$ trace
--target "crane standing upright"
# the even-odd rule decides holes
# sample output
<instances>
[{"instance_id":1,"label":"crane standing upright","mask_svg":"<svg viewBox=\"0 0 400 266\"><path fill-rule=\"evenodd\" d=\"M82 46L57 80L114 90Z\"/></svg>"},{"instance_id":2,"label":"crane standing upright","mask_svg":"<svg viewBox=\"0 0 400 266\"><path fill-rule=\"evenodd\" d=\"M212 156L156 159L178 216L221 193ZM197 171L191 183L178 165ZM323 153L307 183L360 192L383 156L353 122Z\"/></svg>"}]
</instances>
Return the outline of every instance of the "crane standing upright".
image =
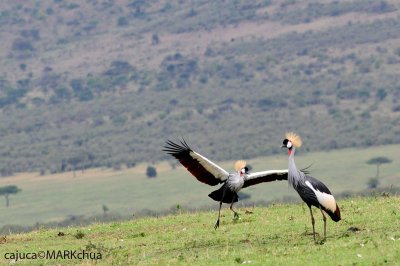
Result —
<instances>
[{"instance_id":1,"label":"crane standing upright","mask_svg":"<svg viewBox=\"0 0 400 266\"><path fill-rule=\"evenodd\" d=\"M330 216L333 221L337 222L341 220L341 216L339 208L332 194L326 186L320 181L304 172L297 169L294 159L295 149L301 147L302 143L301 138L297 135L291 132L286 134L286 138L284 139L282 148L287 148L288 150L289 161L288 166L288 182L298 193L304 202L308 205L310 212L313 231L313 237L315 242L315 222L311 207L314 206L320 209L324 223L324 240L326 240L326 218L324 212L325 212Z\"/></svg>"},{"instance_id":2,"label":"crane standing upright","mask_svg":"<svg viewBox=\"0 0 400 266\"><path fill-rule=\"evenodd\" d=\"M230 210L234 212L234 218L238 218L239 216L237 212L233 209L233 204L238 201L239 197L237 193L243 188L265 182L270 182L278 180L287 180L288 176L288 170L272 170L252 173L250 175L246 166L246 162L240 160L235 163L235 168L236 172L230 173L219 166L202 155L191 149L183 139L180 144L175 143L171 141L167 141L166 145L163 150L174 157L195 177L201 182L213 186L223 183L223 184L219 189L214 191L209 194L209 197L216 201L220 202L218 218L214 227L216 230L219 226L220 220L220 214L222 203L226 203L230 204Z\"/></svg>"}]
</instances>

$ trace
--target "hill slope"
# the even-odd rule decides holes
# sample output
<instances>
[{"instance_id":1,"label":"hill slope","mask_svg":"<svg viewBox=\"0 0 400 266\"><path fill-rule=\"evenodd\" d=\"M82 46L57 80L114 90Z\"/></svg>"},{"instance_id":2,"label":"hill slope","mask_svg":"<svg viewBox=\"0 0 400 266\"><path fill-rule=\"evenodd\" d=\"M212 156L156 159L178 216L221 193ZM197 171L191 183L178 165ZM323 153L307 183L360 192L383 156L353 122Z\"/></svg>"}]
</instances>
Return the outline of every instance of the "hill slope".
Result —
<instances>
[{"instance_id":1,"label":"hill slope","mask_svg":"<svg viewBox=\"0 0 400 266\"><path fill-rule=\"evenodd\" d=\"M158 218L148 218L119 223L103 224L96 224L86 227L61 228L57 230L48 230L44 229L26 234L8 235L1 242L1 262L10 264L10 260L4 259L4 254L10 252L33 252L59 250L84 250L102 258L98 261L84 260L26 260L27 264L48 263L74 263L78 265L164 265L168 264L181 265L195 264L200 265L231 265L235 264L274 265L280 264L306 265L394 264L400 260L400 236L397 230L400 224L400 199L396 197L375 197L371 198L355 198L339 201L342 211L342 221L335 223L329 220L327 227L327 238L326 243L314 244L308 209L303 205L275 205L268 208L257 208L246 210L240 209L241 219L234 223L229 210L224 211L220 229L214 231L213 226L217 212L185 213ZM320 213L315 211L317 233L322 234L323 224ZM317 236L319 242L322 236Z\"/></svg>"},{"instance_id":2,"label":"hill slope","mask_svg":"<svg viewBox=\"0 0 400 266\"><path fill-rule=\"evenodd\" d=\"M278 152L276 146L285 130L295 130L308 140L307 149L316 150L400 143L400 102L399 68L400 64L400 4L396 1L288 1L216 2L207 0L194 2L170 1L80 1L47 0L36 2L3 1L0 5L1 72L0 79L0 169L3 176L19 171L61 172L70 169L105 166L118 168L122 165L130 166L139 162L155 162L167 157L159 151L165 139L183 135L217 159L249 158Z\"/></svg>"}]
</instances>

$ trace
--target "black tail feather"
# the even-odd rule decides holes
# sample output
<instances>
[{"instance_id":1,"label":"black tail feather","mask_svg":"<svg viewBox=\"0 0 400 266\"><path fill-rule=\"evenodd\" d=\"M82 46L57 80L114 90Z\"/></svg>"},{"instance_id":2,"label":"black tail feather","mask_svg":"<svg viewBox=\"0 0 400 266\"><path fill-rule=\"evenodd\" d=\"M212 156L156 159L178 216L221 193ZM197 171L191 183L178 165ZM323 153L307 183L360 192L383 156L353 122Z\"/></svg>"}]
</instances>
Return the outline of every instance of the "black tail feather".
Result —
<instances>
[{"instance_id":1,"label":"black tail feather","mask_svg":"<svg viewBox=\"0 0 400 266\"><path fill-rule=\"evenodd\" d=\"M333 221L338 222L342 219L341 218L340 210L337 204L336 203L336 208L335 212L333 212L330 210L328 210L324 208L323 209L330 217Z\"/></svg>"},{"instance_id":2,"label":"black tail feather","mask_svg":"<svg viewBox=\"0 0 400 266\"><path fill-rule=\"evenodd\" d=\"M226 185L223 185L221 188L210 193L208 196L214 200L218 202L228 203L229 204L233 202L238 202L238 198L239 198L236 192L232 192L230 189L226 188ZM224 195L224 191L225 189L225 193Z\"/></svg>"}]
</instances>

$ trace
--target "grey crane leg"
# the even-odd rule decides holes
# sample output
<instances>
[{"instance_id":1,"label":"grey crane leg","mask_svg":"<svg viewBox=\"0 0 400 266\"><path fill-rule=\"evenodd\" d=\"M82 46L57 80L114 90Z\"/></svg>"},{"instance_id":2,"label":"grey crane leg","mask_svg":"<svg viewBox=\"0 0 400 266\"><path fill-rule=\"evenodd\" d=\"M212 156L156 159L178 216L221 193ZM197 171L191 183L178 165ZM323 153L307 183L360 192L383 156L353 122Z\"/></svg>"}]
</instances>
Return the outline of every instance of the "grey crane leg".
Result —
<instances>
[{"instance_id":1,"label":"grey crane leg","mask_svg":"<svg viewBox=\"0 0 400 266\"><path fill-rule=\"evenodd\" d=\"M326 240L326 220L327 220L325 215L322 209L320 207L320 210L323 216L324 226L324 240Z\"/></svg>"},{"instance_id":2,"label":"grey crane leg","mask_svg":"<svg viewBox=\"0 0 400 266\"><path fill-rule=\"evenodd\" d=\"M233 209L234 200L233 198L231 205L230 206L230 210L234 212L234 220L239 219L239 214L234 210Z\"/></svg>"},{"instance_id":3,"label":"grey crane leg","mask_svg":"<svg viewBox=\"0 0 400 266\"><path fill-rule=\"evenodd\" d=\"M312 211L311 206L309 206L311 216L311 220L313 229L313 236L315 242L315 219L314 219Z\"/></svg>"},{"instance_id":4,"label":"grey crane leg","mask_svg":"<svg viewBox=\"0 0 400 266\"><path fill-rule=\"evenodd\" d=\"M222 204L222 200L220 203L218 218L214 227L215 229L215 230L219 227L220 219L220 213Z\"/></svg>"},{"instance_id":5,"label":"grey crane leg","mask_svg":"<svg viewBox=\"0 0 400 266\"><path fill-rule=\"evenodd\" d=\"M220 213L222 205L222 202L225 196L225 191L224 189L223 193L220 203L218 218L216 223L214 227L215 229L215 230L219 227L220 219Z\"/></svg>"}]
</instances>

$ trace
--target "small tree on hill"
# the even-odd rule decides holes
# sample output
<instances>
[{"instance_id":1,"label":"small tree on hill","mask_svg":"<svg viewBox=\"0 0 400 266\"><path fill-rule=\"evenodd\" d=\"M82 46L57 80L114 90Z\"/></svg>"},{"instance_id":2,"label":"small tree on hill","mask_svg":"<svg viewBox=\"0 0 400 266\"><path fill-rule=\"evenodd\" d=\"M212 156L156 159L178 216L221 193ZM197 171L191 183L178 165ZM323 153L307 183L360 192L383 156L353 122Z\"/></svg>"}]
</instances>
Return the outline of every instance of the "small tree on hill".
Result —
<instances>
[{"instance_id":1,"label":"small tree on hill","mask_svg":"<svg viewBox=\"0 0 400 266\"><path fill-rule=\"evenodd\" d=\"M14 185L7 185L9 186L0 187L0 197L2 194L5 198L6 202L6 206L8 209L9 205L9 195L12 194L16 194L21 191L21 189Z\"/></svg>"},{"instance_id":2,"label":"small tree on hill","mask_svg":"<svg viewBox=\"0 0 400 266\"><path fill-rule=\"evenodd\" d=\"M155 167L153 166L148 166L146 172L147 177L151 178L155 178L157 176L157 172Z\"/></svg>"},{"instance_id":3,"label":"small tree on hill","mask_svg":"<svg viewBox=\"0 0 400 266\"><path fill-rule=\"evenodd\" d=\"M104 203L102 206L103 214L103 216L106 216L108 211L109 211L108 205L107 207Z\"/></svg>"},{"instance_id":4,"label":"small tree on hill","mask_svg":"<svg viewBox=\"0 0 400 266\"><path fill-rule=\"evenodd\" d=\"M388 164L392 162L392 160L386 157L379 156L381 157L374 157L368 160L366 163L372 165L376 165L377 167L377 171L376 176L377 180L379 178L379 174L380 166L383 164Z\"/></svg>"}]
</instances>

